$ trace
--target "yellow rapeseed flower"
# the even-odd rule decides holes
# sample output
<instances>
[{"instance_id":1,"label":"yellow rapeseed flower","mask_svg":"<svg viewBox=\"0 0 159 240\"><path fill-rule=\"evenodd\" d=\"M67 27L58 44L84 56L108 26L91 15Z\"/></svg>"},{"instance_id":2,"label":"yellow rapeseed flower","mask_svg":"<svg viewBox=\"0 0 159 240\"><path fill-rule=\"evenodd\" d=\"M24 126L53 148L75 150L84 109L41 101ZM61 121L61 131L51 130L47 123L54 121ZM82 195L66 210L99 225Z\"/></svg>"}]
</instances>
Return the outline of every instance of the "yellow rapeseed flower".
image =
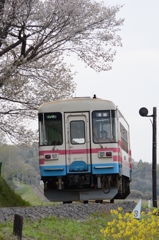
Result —
<instances>
[{"instance_id":1,"label":"yellow rapeseed flower","mask_svg":"<svg viewBox=\"0 0 159 240\"><path fill-rule=\"evenodd\" d=\"M136 240L141 239L139 240L152 239L158 239L159 233L159 221L158 210L154 209L152 214L150 211L146 216L144 212L142 212L140 220L134 219L132 214L122 214L120 213L120 209L119 207L117 212L117 210L113 210L110 212L114 214L112 218L115 218L111 220L113 221L108 222L105 230L101 229L100 231L104 236L104 238L109 239L109 238L118 240L122 239L123 240L128 240L126 239L132 240Z\"/></svg>"},{"instance_id":2,"label":"yellow rapeseed flower","mask_svg":"<svg viewBox=\"0 0 159 240\"><path fill-rule=\"evenodd\" d=\"M118 211L122 211L123 210L122 207L118 207Z\"/></svg>"},{"instance_id":3,"label":"yellow rapeseed flower","mask_svg":"<svg viewBox=\"0 0 159 240\"><path fill-rule=\"evenodd\" d=\"M112 212L117 215L119 213L117 212L119 211L115 210Z\"/></svg>"},{"instance_id":4,"label":"yellow rapeseed flower","mask_svg":"<svg viewBox=\"0 0 159 240\"><path fill-rule=\"evenodd\" d=\"M122 219L122 216L119 212L118 217L120 219Z\"/></svg>"},{"instance_id":5,"label":"yellow rapeseed flower","mask_svg":"<svg viewBox=\"0 0 159 240\"><path fill-rule=\"evenodd\" d=\"M112 235L114 232L114 228L112 228L111 231Z\"/></svg>"},{"instance_id":6,"label":"yellow rapeseed flower","mask_svg":"<svg viewBox=\"0 0 159 240\"><path fill-rule=\"evenodd\" d=\"M155 215L158 215L159 213L159 211L156 207L153 211L154 216Z\"/></svg>"}]
</instances>

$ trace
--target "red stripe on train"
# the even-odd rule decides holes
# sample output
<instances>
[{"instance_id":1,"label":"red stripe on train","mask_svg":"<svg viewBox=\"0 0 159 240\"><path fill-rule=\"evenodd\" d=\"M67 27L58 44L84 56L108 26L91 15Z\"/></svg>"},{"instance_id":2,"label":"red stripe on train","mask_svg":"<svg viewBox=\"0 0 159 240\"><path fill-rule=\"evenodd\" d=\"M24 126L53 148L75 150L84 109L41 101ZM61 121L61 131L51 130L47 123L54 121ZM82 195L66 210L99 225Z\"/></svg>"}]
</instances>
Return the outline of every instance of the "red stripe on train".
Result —
<instances>
[{"instance_id":1,"label":"red stripe on train","mask_svg":"<svg viewBox=\"0 0 159 240\"><path fill-rule=\"evenodd\" d=\"M39 165L45 164L44 163L44 159L39 159Z\"/></svg>"},{"instance_id":2,"label":"red stripe on train","mask_svg":"<svg viewBox=\"0 0 159 240\"><path fill-rule=\"evenodd\" d=\"M90 153L90 149L76 149L72 150L45 150L39 151L39 156L46 154L50 154L57 153L60 155L71 154L86 154ZM91 153L95 154L93 153L98 153L100 151L107 151L118 152L118 148L99 148L97 149L93 149L92 148Z\"/></svg>"},{"instance_id":3,"label":"red stripe on train","mask_svg":"<svg viewBox=\"0 0 159 240\"><path fill-rule=\"evenodd\" d=\"M118 156L113 156L113 160L114 162L118 162Z\"/></svg>"},{"instance_id":4,"label":"red stripe on train","mask_svg":"<svg viewBox=\"0 0 159 240\"><path fill-rule=\"evenodd\" d=\"M100 151L107 151L118 152L118 148L95 148L97 149L92 149L91 153L98 153Z\"/></svg>"}]
</instances>

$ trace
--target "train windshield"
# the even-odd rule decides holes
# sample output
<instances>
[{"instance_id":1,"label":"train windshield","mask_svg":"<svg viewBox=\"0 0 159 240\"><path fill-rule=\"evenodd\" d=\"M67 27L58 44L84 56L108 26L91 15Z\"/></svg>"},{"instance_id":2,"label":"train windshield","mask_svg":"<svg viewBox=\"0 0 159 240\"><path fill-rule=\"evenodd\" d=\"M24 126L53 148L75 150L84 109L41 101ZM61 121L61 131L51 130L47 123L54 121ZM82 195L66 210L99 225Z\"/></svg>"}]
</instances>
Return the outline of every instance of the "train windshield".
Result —
<instances>
[{"instance_id":1,"label":"train windshield","mask_svg":"<svg viewBox=\"0 0 159 240\"><path fill-rule=\"evenodd\" d=\"M109 142L115 142L116 140L116 130L115 125L116 127L115 120L115 110L108 110L104 111L93 111L92 115L93 135L93 141L94 143Z\"/></svg>"},{"instance_id":2,"label":"train windshield","mask_svg":"<svg viewBox=\"0 0 159 240\"><path fill-rule=\"evenodd\" d=\"M62 132L62 114L60 113L40 113L39 116L39 127L40 141L40 145L60 145L63 143Z\"/></svg>"}]
</instances>

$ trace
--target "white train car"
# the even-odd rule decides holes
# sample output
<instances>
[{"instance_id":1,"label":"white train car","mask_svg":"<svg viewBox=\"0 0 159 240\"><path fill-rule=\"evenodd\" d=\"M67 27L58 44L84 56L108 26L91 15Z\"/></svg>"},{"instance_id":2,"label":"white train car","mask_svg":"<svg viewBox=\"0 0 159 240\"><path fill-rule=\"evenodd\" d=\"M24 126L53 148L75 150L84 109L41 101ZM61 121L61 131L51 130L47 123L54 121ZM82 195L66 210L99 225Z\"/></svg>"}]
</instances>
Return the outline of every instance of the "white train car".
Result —
<instances>
[{"instance_id":1,"label":"white train car","mask_svg":"<svg viewBox=\"0 0 159 240\"><path fill-rule=\"evenodd\" d=\"M124 199L129 195L130 191L131 171L132 171L129 127L128 123L113 102L106 100L99 99L95 96L92 98L75 98L67 100L56 101L44 104L40 106L38 115L39 117L39 163L41 179L44 183L44 195L51 201L60 201L64 202L81 201L96 200L96 202L101 202L105 200Z\"/></svg>"}]
</instances>

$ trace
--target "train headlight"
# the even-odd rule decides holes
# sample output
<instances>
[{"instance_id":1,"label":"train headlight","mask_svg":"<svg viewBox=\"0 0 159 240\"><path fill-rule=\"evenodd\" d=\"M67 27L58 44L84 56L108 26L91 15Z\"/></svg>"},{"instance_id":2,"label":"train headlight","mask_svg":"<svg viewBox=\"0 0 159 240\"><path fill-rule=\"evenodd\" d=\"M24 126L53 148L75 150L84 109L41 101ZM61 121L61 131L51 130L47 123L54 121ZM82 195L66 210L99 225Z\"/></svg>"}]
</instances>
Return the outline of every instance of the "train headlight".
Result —
<instances>
[{"instance_id":1,"label":"train headlight","mask_svg":"<svg viewBox=\"0 0 159 240\"><path fill-rule=\"evenodd\" d=\"M52 159L54 160L58 160L58 153L54 153L53 155L52 153Z\"/></svg>"}]
</instances>

